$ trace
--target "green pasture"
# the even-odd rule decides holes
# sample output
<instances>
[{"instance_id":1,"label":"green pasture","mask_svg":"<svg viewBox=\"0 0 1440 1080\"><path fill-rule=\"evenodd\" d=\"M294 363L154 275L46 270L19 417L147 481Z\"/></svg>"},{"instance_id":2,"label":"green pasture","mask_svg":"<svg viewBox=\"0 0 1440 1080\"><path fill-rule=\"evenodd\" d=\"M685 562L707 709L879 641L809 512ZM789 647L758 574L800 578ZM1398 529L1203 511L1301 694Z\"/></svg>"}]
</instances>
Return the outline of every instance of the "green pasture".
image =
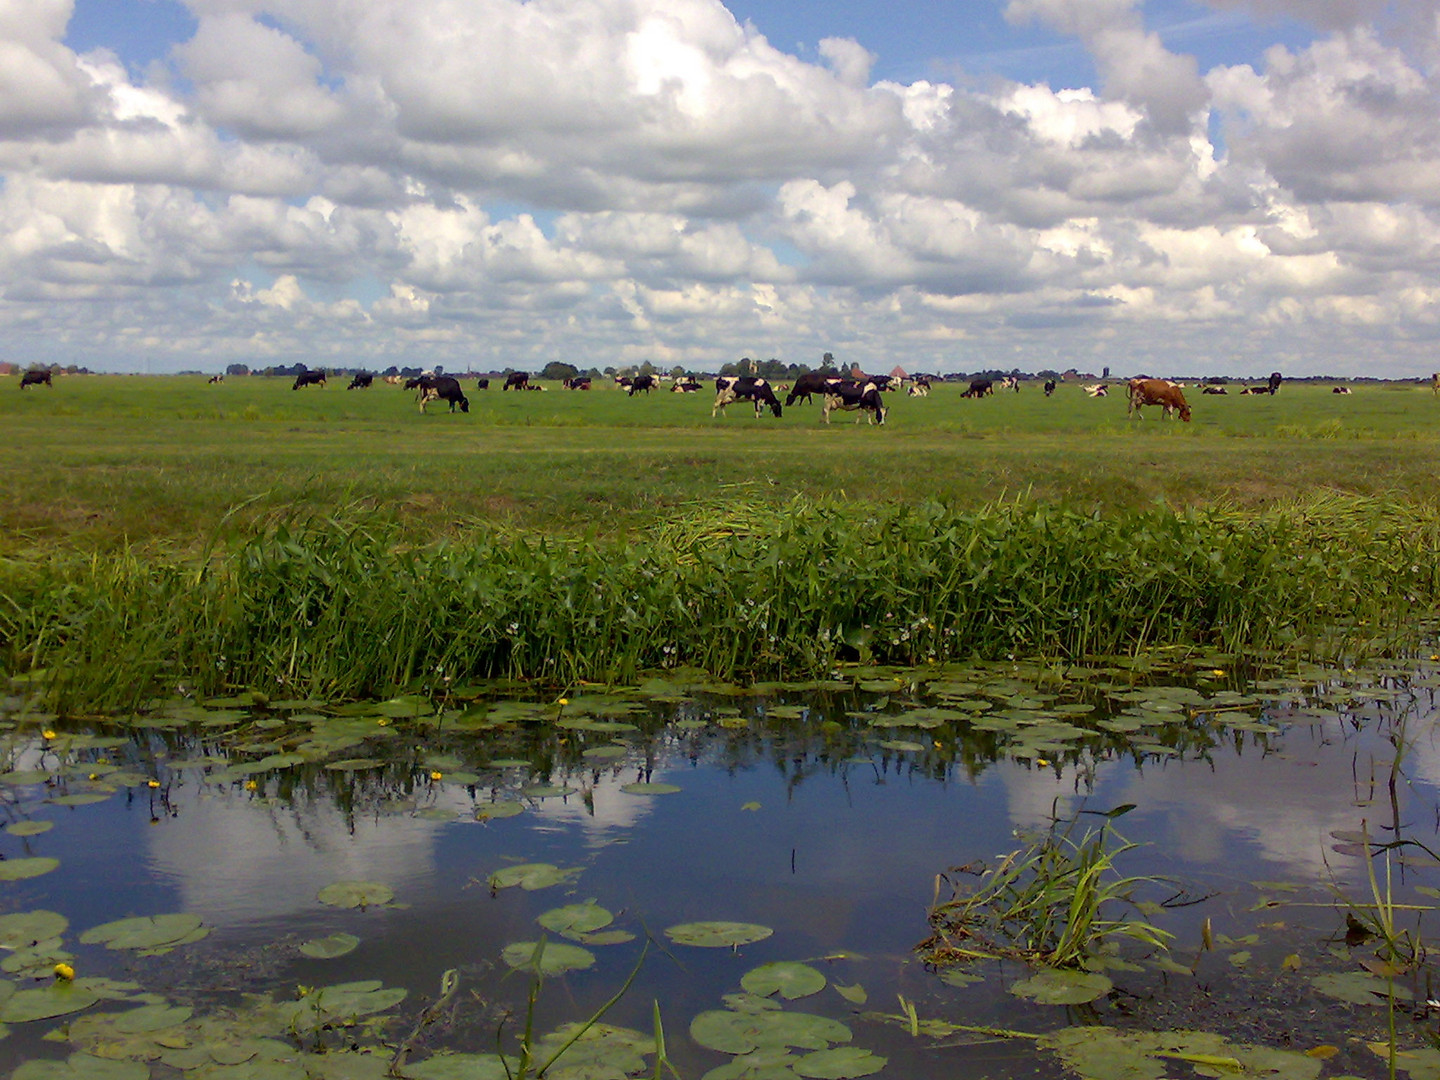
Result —
<instances>
[{"instance_id":1,"label":"green pasture","mask_svg":"<svg viewBox=\"0 0 1440 1080\"><path fill-rule=\"evenodd\" d=\"M60 376L53 388L18 389L18 377L0 385L0 424L7 448L0 489L0 554L50 549L195 548L209 540L222 520L242 533L296 514L360 511L393 519L419 540L462 533L478 523L564 534L641 532L692 507L738 499L779 507L795 496L867 505L932 501L968 508L1019 498L1102 512L1150 506L1260 508L1326 490L1431 504L1440 463L1440 399L1415 384L1361 384L1347 397L1320 385L1287 384L1273 397L1189 394L1194 422L1128 419L1122 392L1094 400L1070 383L1045 399L1038 383L979 401L961 399L962 385L938 385L927 399L887 394L891 419L882 430L840 414L823 426L818 403L755 419L748 405L711 418L712 393L636 395L599 382L591 392L478 390L466 379L470 414L449 414L442 404L421 415L412 392L380 383L368 390L346 391L344 379L294 392L287 378L233 377L213 386L200 376Z\"/></svg>"}]
</instances>

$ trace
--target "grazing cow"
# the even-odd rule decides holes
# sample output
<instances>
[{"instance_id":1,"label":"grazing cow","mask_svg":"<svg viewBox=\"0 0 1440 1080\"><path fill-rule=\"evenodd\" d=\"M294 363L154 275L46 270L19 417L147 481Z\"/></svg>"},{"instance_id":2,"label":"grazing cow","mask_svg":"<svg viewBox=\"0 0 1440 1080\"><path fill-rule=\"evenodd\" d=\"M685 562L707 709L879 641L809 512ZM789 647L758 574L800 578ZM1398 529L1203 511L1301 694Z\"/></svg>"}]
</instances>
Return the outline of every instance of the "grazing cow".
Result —
<instances>
[{"instance_id":1,"label":"grazing cow","mask_svg":"<svg viewBox=\"0 0 1440 1080\"><path fill-rule=\"evenodd\" d=\"M1105 384L1090 384L1092 385L1081 386L1085 393L1092 398L1096 398L1108 396L1108 386Z\"/></svg>"},{"instance_id":2,"label":"grazing cow","mask_svg":"<svg viewBox=\"0 0 1440 1080\"><path fill-rule=\"evenodd\" d=\"M576 376L578 377L564 379L562 382L562 388L569 390L583 390L587 391L591 389L592 379L588 376Z\"/></svg>"},{"instance_id":3,"label":"grazing cow","mask_svg":"<svg viewBox=\"0 0 1440 1080\"><path fill-rule=\"evenodd\" d=\"M895 377L886 375L870 376L861 375L859 379L850 381L859 386L874 385L879 392L888 392L898 388L899 380Z\"/></svg>"},{"instance_id":4,"label":"grazing cow","mask_svg":"<svg viewBox=\"0 0 1440 1080\"><path fill-rule=\"evenodd\" d=\"M715 383L717 395L712 410L712 418L729 404L738 401L753 402L756 418L760 417L764 407L768 406L776 418L782 417L782 407L771 386L764 378L752 376L734 377L720 376Z\"/></svg>"},{"instance_id":5,"label":"grazing cow","mask_svg":"<svg viewBox=\"0 0 1440 1080\"><path fill-rule=\"evenodd\" d=\"M673 393L691 393L698 392L700 388L700 384L691 378L687 377L675 381L671 388Z\"/></svg>"},{"instance_id":6,"label":"grazing cow","mask_svg":"<svg viewBox=\"0 0 1440 1080\"><path fill-rule=\"evenodd\" d=\"M1277 391L1281 384L1283 378L1281 372L1272 372L1268 377L1267 386L1268 384L1268 392L1273 395Z\"/></svg>"},{"instance_id":7,"label":"grazing cow","mask_svg":"<svg viewBox=\"0 0 1440 1080\"><path fill-rule=\"evenodd\" d=\"M627 395L632 397L638 392L644 392L648 396L649 392L658 386L658 379L652 375L639 375L633 379L627 391Z\"/></svg>"},{"instance_id":8,"label":"grazing cow","mask_svg":"<svg viewBox=\"0 0 1440 1080\"><path fill-rule=\"evenodd\" d=\"M1010 390L1018 393L1020 388L1020 383L1017 377L1003 377L1000 384L1002 390Z\"/></svg>"},{"instance_id":9,"label":"grazing cow","mask_svg":"<svg viewBox=\"0 0 1440 1080\"><path fill-rule=\"evenodd\" d=\"M811 403L813 394L823 394L832 386L839 385L848 381L840 375L812 371L801 374L788 392L785 403L788 408L803 398L806 404Z\"/></svg>"},{"instance_id":10,"label":"grazing cow","mask_svg":"<svg viewBox=\"0 0 1440 1080\"><path fill-rule=\"evenodd\" d=\"M43 385L53 388L51 372L47 370L31 370L26 372L21 376L20 389L35 385Z\"/></svg>"},{"instance_id":11,"label":"grazing cow","mask_svg":"<svg viewBox=\"0 0 1440 1080\"><path fill-rule=\"evenodd\" d=\"M489 378L478 378L476 385L478 390L489 390L490 382Z\"/></svg>"},{"instance_id":12,"label":"grazing cow","mask_svg":"<svg viewBox=\"0 0 1440 1080\"><path fill-rule=\"evenodd\" d=\"M312 371L302 371L296 378L291 390L297 390L305 386L317 385L324 389L326 385L326 375L324 369Z\"/></svg>"},{"instance_id":13,"label":"grazing cow","mask_svg":"<svg viewBox=\"0 0 1440 1080\"><path fill-rule=\"evenodd\" d=\"M873 381L862 384L844 384L827 389L824 394L821 418L828 425L830 412L838 410L868 414L870 424L885 424L886 411L878 388ZM856 423L861 418L857 414Z\"/></svg>"},{"instance_id":14,"label":"grazing cow","mask_svg":"<svg viewBox=\"0 0 1440 1080\"><path fill-rule=\"evenodd\" d=\"M1168 417L1173 413L1178 413L1180 421L1189 422L1191 418L1191 411L1180 388L1173 386L1167 380L1153 379L1133 379L1128 382L1129 400L1127 415L1144 415L1139 413L1141 407L1149 405L1161 405L1164 417Z\"/></svg>"},{"instance_id":15,"label":"grazing cow","mask_svg":"<svg viewBox=\"0 0 1440 1080\"><path fill-rule=\"evenodd\" d=\"M1052 396L1057 386L1056 380L1047 380L1044 384L1043 388L1045 397L1049 397Z\"/></svg>"},{"instance_id":16,"label":"grazing cow","mask_svg":"<svg viewBox=\"0 0 1440 1080\"><path fill-rule=\"evenodd\" d=\"M506 381L502 387L502 391L507 391L512 389L521 390L530 388L529 377L529 373L525 372L512 372L506 376Z\"/></svg>"},{"instance_id":17,"label":"grazing cow","mask_svg":"<svg viewBox=\"0 0 1440 1080\"><path fill-rule=\"evenodd\" d=\"M208 378L207 383L212 385L222 383L224 378L224 374L217 374Z\"/></svg>"},{"instance_id":18,"label":"grazing cow","mask_svg":"<svg viewBox=\"0 0 1440 1080\"><path fill-rule=\"evenodd\" d=\"M1431 384L1432 394L1440 395L1440 371L1431 375Z\"/></svg>"},{"instance_id":19,"label":"grazing cow","mask_svg":"<svg viewBox=\"0 0 1440 1080\"><path fill-rule=\"evenodd\" d=\"M353 374L351 381L347 387L347 390L371 388L373 381L373 374L364 372Z\"/></svg>"},{"instance_id":20,"label":"grazing cow","mask_svg":"<svg viewBox=\"0 0 1440 1080\"><path fill-rule=\"evenodd\" d=\"M968 389L960 397L977 399L994 394L994 384L988 379L975 379L970 382Z\"/></svg>"},{"instance_id":21,"label":"grazing cow","mask_svg":"<svg viewBox=\"0 0 1440 1080\"><path fill-rule=\"evenodd\" d=\"M1351 388L1344 386L1336 386L1332 388L1332 394L1346 395L1350 395L1352 392Z\"/></svg>"},{"instance_id":22,"label":"grazing cow","mask_svg":"<svg viewBox=\"0 0 1440 1080\"><path fill-rule=\"evenodd\" d=\"M449 410L452 414L458 404L461 413L469 413L469 402L463 393L457 378L442 376L423 376L423 385L419 405L420 411L424 414L428 403L437 400L446 400L449 404Z\"/></svg>"},{"instance_id":23,"label":"grazing cow","mask_svg":"<svg viewBox=\"0 0 1440 1080\"><path fill-rule=\"evenodd\" d=\"M1213 395L1227 395L1227 390L1223 387L1208 385L1202 388L1202 394Z\"/></svg>"}]
</instances>

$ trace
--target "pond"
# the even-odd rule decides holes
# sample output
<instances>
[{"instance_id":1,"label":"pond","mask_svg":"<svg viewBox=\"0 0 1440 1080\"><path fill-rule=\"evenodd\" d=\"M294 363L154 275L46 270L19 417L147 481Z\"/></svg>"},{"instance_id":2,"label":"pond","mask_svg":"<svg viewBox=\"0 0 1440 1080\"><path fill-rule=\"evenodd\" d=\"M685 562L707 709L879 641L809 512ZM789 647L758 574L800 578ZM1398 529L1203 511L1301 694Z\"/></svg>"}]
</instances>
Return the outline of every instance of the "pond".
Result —
<instances>
[{"instance_id":1,"label":"pond","mask_svg":"<svg viewBox=\"0 0 1440 1080\"><path fill-rule=\"evenodd\" d=\"M601 1016L544 1074L553 1077L681 1076L686 1078L1031 1076L1385 1076L1389 1050L1415 1079L1440 1073L1424 911L1440 897L1440 745L1435 738L1440 662L1430 645L1412 655L1345 669L1178 651L1077 665L1014 663L846 670L818 683L718 686L698 672L668 672L635 688L580 687L537 701L525 686L447 686L393 701L338 703L251 694L201 701L178 697L126 718L61 718L34 711L20 682L0 702L9 770L2 776L0 1068L20 1078L485 1078L536 1073L586 1019ZM1165 934L1166 950L1120 934L1097 937L1082 972L1051 978L1013 953L953 964L965 950L1003 952L1005 930L942 917L1003 868L1006 854L1072 849L1087 837L1106 844L1117 873L1135 877L1134 906L1110 903L1105 917Z\"/></svg>"}]
</instances>

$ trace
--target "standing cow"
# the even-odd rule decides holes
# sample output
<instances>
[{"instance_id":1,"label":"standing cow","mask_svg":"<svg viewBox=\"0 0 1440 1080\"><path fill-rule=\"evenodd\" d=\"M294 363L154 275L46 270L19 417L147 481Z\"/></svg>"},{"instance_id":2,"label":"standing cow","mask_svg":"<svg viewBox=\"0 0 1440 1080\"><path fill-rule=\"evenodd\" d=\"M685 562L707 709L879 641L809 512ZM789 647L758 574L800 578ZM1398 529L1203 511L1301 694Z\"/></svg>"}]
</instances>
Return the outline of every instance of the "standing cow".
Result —
<instances>
[{"instance_id":1,"label":"standing cow","mask_svg":"<svg viewBox=\"0 0 1440 1080\"><path fill-rule=\"evenodd\" d=\"M370 388L373 382L373 374L364 372L360 372L354 374L350 383L347 387L347 390Z\"/></svg>"},{"instance_id":2,"label":"standing cow","mask_svg":"<svg viewBox=\"0 0 1440 1080\"><path fill-rule=\"evenodd\" d=\"M720 376L715 383L717 395L712 410L712 418L729 404L738 401L753 402L756 418L760 417L764 407L768 406L776 418L782 417L782 406L767 380L761 377L749 376L734 377Z\"/></svg>"},{"instance_id":3,"label":"standing cow","mask_svg":"<svg viewBox=\"0 0 1440 1080\"><path fill-rule=\"evenodd\" d=\"M530 388L529 373L525 372L512 372L506 376L506 380L502 387L502 391L514 390L522 390Z\"/></svg>"},{"instance_id":4,"label":"standing cow","mask_svg":"<svg viewBox=\"0 0 1440 1080\"><path fill-rule=\"evenodd\" d=\"M305 386L317 385L324 389L326 385L326 372L322 369L311 371L302 371L296 378L291 390L297 390Z\"/></svg>"},{"instance_id":5,"label":"standing cow","mask_svg":"<svg viewBox=\"0 0 1440 1080\"><path fill-rule=\"evenodd\" d=\"M36 370L26 371L22 376L20 386L22 390L28 386L41 385L53 388L52 376L49 370Z\"/></svg>"},{"instance_id":6,"label":"standing cow","mask_svg":"<svg viewBox=\"0 0 1440 1080\"><path fill-rule=\"evenodd\" d=\"M1162 407L1163 415L1168 418L1174 413L1178 414L1180 421L1189 422L1191 418L1191 411L1180 388L1168 381L1157 379L1133 379L1128 382L1129 399L1127 415L1144 415L1139 413L1141 407L1149 405L1158 405Z\"/></svg>"}]
</instances>

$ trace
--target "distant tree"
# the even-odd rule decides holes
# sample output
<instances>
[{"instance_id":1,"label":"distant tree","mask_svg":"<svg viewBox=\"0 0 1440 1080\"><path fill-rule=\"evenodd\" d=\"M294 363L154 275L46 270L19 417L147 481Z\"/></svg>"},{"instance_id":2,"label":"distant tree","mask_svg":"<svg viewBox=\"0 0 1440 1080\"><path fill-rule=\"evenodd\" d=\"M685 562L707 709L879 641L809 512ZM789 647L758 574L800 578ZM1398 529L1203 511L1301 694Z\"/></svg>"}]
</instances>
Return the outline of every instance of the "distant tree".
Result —
<instances>
[{"instance_id":1,"label":"distant tree","mask_svg":"<svg viewBox=\"0 0 1440 1080\"><path fill-rule=\"evenodd\" d=\"M826 352L822 354L821 366L821 370L826 370L833 369L835 365L834 355L830 352Z\"/></svg>"},{"instance_id":2,"label":"distant tree","mask_svg":"<svg viewBox=\"0 0 1440 1080\"><path fill-rule=\"evenodd\" d=\"M243 376L251 374L248 366L242 363L232 363L226 366L225 373L228 376Z\"/></svg>"},{"instance_id":3,"label":"distant tree","mask_svg":"<svg viewBox=\"0 0 1440 1080\"><path fill-rule=\"evenodd\" d=\"M653 375L656 373L656 369L652 363L647 360L640 365L638 374L643 375Z\"/></svg>"},{"instance_id":4,"label":"distant tree","mask_svg":"<svg viewBox=\"0 0 1440 1080\"><path fill-rule=\"evenodd\" d=\"M399 375L399 370L396 366L392 364L381 373L382 377L389 377Z\"/></svg>"},{"instance_id":5,"label":"distant tree","mask_svg":"<svg viewBox=\"0 0 1440 1080\"><path fill-rule=\"evenodd\" d=\"M574 365L568 363L552 361L543 367L540 373L540 379L560 381L574 378L580 373Z\"/></svg>"}]
</instances>

